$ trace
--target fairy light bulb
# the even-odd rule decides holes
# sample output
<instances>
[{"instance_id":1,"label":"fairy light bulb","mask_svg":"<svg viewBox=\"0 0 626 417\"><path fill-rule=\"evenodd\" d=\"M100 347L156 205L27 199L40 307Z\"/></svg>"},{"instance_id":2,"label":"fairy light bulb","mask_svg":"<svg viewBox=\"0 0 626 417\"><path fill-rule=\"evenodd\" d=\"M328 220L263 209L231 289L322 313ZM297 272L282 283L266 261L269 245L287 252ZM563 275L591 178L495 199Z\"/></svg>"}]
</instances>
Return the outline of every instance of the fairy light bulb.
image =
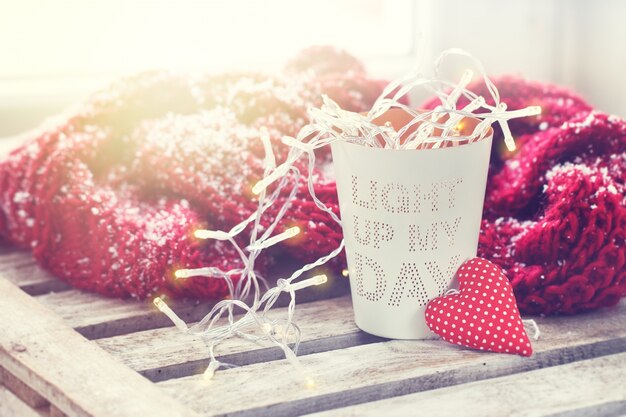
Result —
<instances>
[{"instance_id":1,"label":"fairy light bulb","mask_svg":"<svg viewBox=\"0 0 626 417\"><path fill-rule=\"evenodd\" d=\"M220 366L221 365L219 361L215 360L211 360L205 371L203 373L203 378L207 381L212 380L215 374L215 372Z\"/></svg>"},{"instance_id":2,"label":"fairy light bulb","mask_svg":"<svg viewBox=\"0 0 626 417\"><path fill-rule=\"evenodd\" d=\"M312 286L316 286L321 285L327 282L328 278L326 274L322 274L304 280L296 283L290 284L292 290L296 291L305 288Z\"/></svg>"},{"instance_id":3,"label":"fairy light bulb","mask_svg":"<svg viewBox=\"0 0 626 417\"><path fill-rule=\"evenodd\" d=\"M349 270L347 269L343 269L341 273L343 277L348 277L349 275Z\"/></svg>"},{"instance_id":4,"label":"fairy light bulb","mask_svg":"<svg viewBox=\"0 0 626 417\"><path fill-rule=\"evenodd\" d=\"M308 375L305 379L305 387L311 389L315 388L316 387L316 383L314 379L309 376Z\"/></svg>"},{"instance_id":5,"label":"fairy light bulb","mask_svg":"<svg viewBox=\"0 0 626 417\"><path fill-rule=\"evenodd\" d=\"M156 297L153 301L154 305L161 311L162 311L167 307L165 303L160 297Z\"/></svg>"},{"instance_id":6,"label":"fairy light bulb","mask_svg":"<svg viewBox=\"0 0 626 417\"><path fill-rule=\"evenodd\" d=\"M540 115L542 112L542 107L540 106L528 106L526 110L528 111L527 116L533 116Z\"/></svg>"},{"instance_id":7,"label":"fairy light bulb","mask_svg":"<svg viewBox=\"0 0 626 417\"><path fill-rule=\"evenodd\" d=\"M171 320L176 327L180 330L185 332L189 329L187 325L165 302L161 297L156 297L153 301L154 305Z\"/></svg>"},{"instance_id":8,"label":"fairy light bulb","mask_svg":"<svg viewBox=\"0 0 626 417\"><path fill-rule=\"evenodd\" d=\"M175 278L180 279L188 278L193 277L209 277L222 276L221 272L218 268L212 267L200 267L202 268L186 269L179 269L174 272Z\"/></svg>"},{"instance_id":9,"label":"fairy light bulb","mask_svg":"<svg viewBox=\"0 0 626 417\"><path fill-rule=\"evenodd\" d=\"M280 242L294 237L299 234L302 230L297 226L295 226L290 228L279 234L269 238L259 243L248 246L248 250L252 251L255 250L257 251L274 245Z\"/></svg>"},{"instance_id":10,"label":"fairy light bulb","mask_svg":"<svg viewBox=\"0 0 626 417\"><path fill-rule=\"evenodd\" d=\"M258 195L265 189L274 182L285 175L291 167L291 163L284 163L275 169L267 176L263 179L258 182L252 189L253 193Z\"/></svg>"},{"instance_id":11,"label":"fairy light bulb","mask_svg":"<svg viewBox=\"0 0 626 417\"><path fill-rule=\"evenodd\" d=\"M228 233L223 231L219 231L205 230L199 229L194 232L194 235L196 238L203 239L228 240L232 236Z\"/></svg>"}]
</instances>

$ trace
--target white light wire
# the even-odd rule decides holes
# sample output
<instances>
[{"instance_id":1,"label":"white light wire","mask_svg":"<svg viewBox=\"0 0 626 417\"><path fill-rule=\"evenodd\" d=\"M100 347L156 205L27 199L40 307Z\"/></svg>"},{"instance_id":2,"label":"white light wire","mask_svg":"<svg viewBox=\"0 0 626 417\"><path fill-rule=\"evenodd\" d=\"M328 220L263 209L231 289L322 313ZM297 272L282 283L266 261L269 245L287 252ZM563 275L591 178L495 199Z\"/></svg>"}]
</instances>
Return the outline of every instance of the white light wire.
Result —
<instances>
[{"instance_id":1,"label":"white light wire","mask_svg":"<svg viewBox=\"0 0 626 417\"><path fill-rule=\"evenodd\" d=\"M369 147L403 149L421 149L428 144L437 149L447 140L456 141L466 140L470 143L484 137L493 123L500 123L507 146L511 151L514 147L507 120L537 114L541 111L537 106L508 112L505 103L501 103L498 91L479 62L468 53L458 49L443 51L435 63L435 77L425 77L418 73L413 73L391 83L386 87L367 114L362 114L345 110L327 96L323 96L323 106L308 109L310 123L302 128L296 137L283 137L281 142L290 148L286 160L277 166L268 130L262 127L260 134L265 153L263 178L252 189L258 196L258 209L229 231L196 230L195 237L203 239L222 240L231 244L239 255L244 267L225 271L212 267L178 270L175 274L178 279L201 277L208 279L222 279L227 283L230 298L218 302L200 322L189 326L173 312L161 298L155 298L155 305L170 318L181 331L203 336L208 343L210 361L204 375L210 379L218 369L234 366L217 361L214 351L216 346L225 339L236 336L254 343L268 342L280 349L309 387L315 383L296 357L302 331L293 321L296 302L296 291L326 282L327 276L321 275L298 281L300 276L337 256L344 249L344 240L328 254L296 270L287 278L278 279L275 286L268 289L266 281L253 270L256 258L264 250L297 234L300 230L294 227L278 234L274 233L290 206L298 191L301 175L296 163L303 155L307 156L307 186L310 196L318 208L327 213L340 226L342 220L317 197L314 186L315 151L332 143L341 140ZM439 68L448 55L459 55L470 59L482 78L495 105L488 105L485 99L466 88L471 81L473 72L468 69L458 83L437 79ZM435 94L441 102L435 109L419 112L399 101L416 87L422 87ZM413 119L397 132L390 125L379 126L372 121L393 108L407 112ZM288 293L290 298L285 319L270 319L268 314L282 293ZM456 126L465 116L482 119L469 136L460 136ZM261 234L261 218L280 200L281 206ZM250 228L249 242L244 249L237 240L238 234ZM470 102L461 109L457 109L457 102L462 96ZM438 137L432 137L435 128L443 133ZM260 281L267 290L261 295ZM443 115L448 115L448 120L441 122ZM413 125L416 130L406 134ZM234 315L237 308L243 313ZM234 276L240 276L235 285Z\"/></svg>"}]
</instances>

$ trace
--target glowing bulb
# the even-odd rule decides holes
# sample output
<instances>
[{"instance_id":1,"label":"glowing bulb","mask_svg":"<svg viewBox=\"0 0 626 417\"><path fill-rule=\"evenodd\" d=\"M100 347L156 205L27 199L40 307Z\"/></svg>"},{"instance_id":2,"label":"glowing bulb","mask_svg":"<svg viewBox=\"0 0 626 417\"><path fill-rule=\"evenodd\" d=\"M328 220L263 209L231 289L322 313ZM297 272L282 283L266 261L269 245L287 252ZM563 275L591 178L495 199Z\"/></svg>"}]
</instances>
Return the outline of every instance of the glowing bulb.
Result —
<instances>
[{"instance_id":1,"label":"glowing bulb","mask_svg":"<svg viewBox=\"0 0 626 417\"><path fill-rule=\"evenodd\" d=\"M189 277L188 272L187 270L183 269L179 270L176 270L174 274L176 279L181 278L187 278Z\"/></svg>"},{"instance_id":2,"label":"glowing bulb","mask_svg":"<svg viewBox=\"0 0 626 417\"><path fill-rule=\"evenodd\" d=\"M229 240L228 239L232 236L228 233L223 231L221 231L201 230L197 230L193 233L195 237L201 239Z\"/></svg>"},{"instance_id":3,"label":"glowing bulb","mask_svg":"<svg viewBox=\"0 0 626 417\"><path fill-rule=\"evenodd\" d=\"M290 284L292 290L296 291L307 287L321 285L328 281L327 275L321 274L293 284Z\"/></svg>"},{"instance_id":4,"label":"glowing bulb","mask_svg":"<svg viewBox=\"0 0 626 417\"><path fill-rule=\"evenodd\" d=\"M452 132L453 136L460 136L463 129L465 125L463 121L457 123Z\"/></svg>"},{"instance_id":5,"label":"glowing bulb","mask_svg":"<svg viewBox=\"0 0 626 417\"><path fill-rule=\"evenodd\" d=\"M306 377L305 380L305 387L311 389L316 387L316 384L314 380L310 377Z\"/></svg>"},{"instance_id":6,"label":"glowing bulb","mask_svg":"<svg viewBox=\"0 0 626 417\"><path fill-rule=\"evenodd\" d=\"M349 275L349 270L347 269L343 269L342 272L341 271L343 277L348 277Z\"/></svg>"},{"instance_id":7,"label":"glowing bulb","mask_svg":"<svg viewBox=\"0 0 626 417\"><path fill-rule=\"evenodd\" d=\"M188 269L180 269L175 271L174 274L177 279L180 279L194 277L222 277L223 275L219 269L215 267L200 267L202 268Z\"/></svg>"},{"instance_id":8,"label":"glowing bulb","mask_svg":"<svg viewBox=\"0 0 626 417\"><path fill-rule=\"evenodd\" d=\"M301 231L298 225L290 228L279 234L269 238L261 242L250 245L247 249L251 251L263 249L274 245L280 242L298 235Z\"/></svg>"},{"instance_id":9,"label":"glowing bulb","mask_svg":"<svg viewBox=\"0 0 626 417\"><path fill-rule=\"evenodd\" d=\"M289 163L285 163L279 166L275 169L267 176L261 180L251 189L254 194L259 194L271 184L281 177L285 175L290 168L291 164Z\"/></svg>"},{"instance_id":10,"label":"glowing bulb","mask_svg":"<svg viewBox=\"0 0 626 417\"><path fill-rule=\"evenodd\" d=\"M269 323L263 323L262 328L265 333L271 333L273 329L273 326Z\"/></svg>"},{"instance_id":11,"label":"glowing bulb","mask_svg":"<svg viewBox=\"0 0 626 417\"><path fill-rule=\"evenodd\" d=\"M212 379L214 375L216 370L220 367L220 362L215 360L212 360L209 364L207 368L203 373L203 378L208 381Z\"/></svg>"},{"instance_id":12,"label":"glowing bulb","mask_svg":"<svg viewBox=\"0 0 626 417\"><path fill-rule=\"evenodd\" d=\"M178 316L176 314L160 297L156 297L153 301L154 305L171 320L176 327L180 330L187 332L188 328L185 322Z\"/></svg>"},{"instance_id":13,"label":"glowing bulb","mask_svg":"<svg viewBox=\"0 0 626 417\"><path fill-rule=\"evenodd\" d=\"M161 311L163 311L163 310L166 306L164 302L160 297L156 297L153 301L154 305Z\"/></svg>"}]
</instances>

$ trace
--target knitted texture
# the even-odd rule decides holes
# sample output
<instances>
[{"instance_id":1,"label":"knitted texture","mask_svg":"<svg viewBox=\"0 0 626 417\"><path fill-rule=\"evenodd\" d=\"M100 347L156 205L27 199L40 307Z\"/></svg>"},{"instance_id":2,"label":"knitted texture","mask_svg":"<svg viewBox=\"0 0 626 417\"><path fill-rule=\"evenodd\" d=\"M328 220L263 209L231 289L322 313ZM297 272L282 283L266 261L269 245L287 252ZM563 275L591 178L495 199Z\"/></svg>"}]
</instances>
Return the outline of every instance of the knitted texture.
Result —
<instances>
[{"instance_id":1,"label":"knitted texture","mask_svg":"<svg viewBox=\"0 0 626 417\"><path fill-rule=\"evenodd\" d=\"M494 80L504 101L511 110L539 104L543 110L541 116L516 120L510 123L519 149L515 154L507 153L503 147L493 147L478 253L502 267L511 281L520 311L532 314L573 313L616 304L626 293L626 213L624 187L626 180L626 122L616 117L596 112L580 98L561 88L507 77ZM489 92L478 83L469 88L488 98ZM496 129L494 143L500 143L501 132ZM437 100L432 100L423 105L428 108L436 106Z\"/></svg>"},{"instance_id":2,"label":"knitted texture","mask_svg":"<svg viewBox=\"0 0 626 417\"><path fill-rule=\"evenodd\" d=\"M258 204L250 189L263 175L263 150L259 128L267 125L278 161L285 160L287 149L280 140L284 134L295 135L306 122L306 107L321 105L321 94L326 93L343 107L355 111L368 110L387 83L366 76L359 61L331 48L312 48L288 64L288 75L276 77L254 74L212 76L196 79L158 72L125 79L94 96L83 108L58 126L30 140L0 163L0 236L19 247L30 248L41 265L73 286L111 296L144 298L160 290L175 296L222 297L229 292L223 280L202 278L173 280L174 269L216 266L226 270L242 267L240 258L227 242L201 242L191 236L196 228L228 229L255 211ZM308 196L305 179L300 178L295 200L277 232L294 225L302 225L303 234L280 246L291 256L302 261L310 261L333 250L342 241L341 231L327 215L318 210ZM320 199L338 212L334 183L315 170L316 190ZM254 266L263 271L273 258L261 257ZM320 163L328 163L328 150L319 154ZM262 219L262 226L270 225L272 212ZM340 64L333 70L334 56Z\"/></svg>"},{"instance_id":3,"label":"knitted texture","mask_svg":"<svg viewBox=\"0 0 626 417\"><path fill-rule=\"evenodd\" d=\"M61 124L33 138L0 163L0 236L16 246L31 248L38 263L73 286L112 296L144 298L160 290L176 296L217 297L227 295L227 287L218 279L195 278L174 281L174 269L216 265L225 270L242 267L238 256L227 243L196 241L191 235L196 228L229 229L257 208L251 188L262 176L263 149L259 129L267 125L278 162L285 159L287 148L279 141L283 134L295 135L306 122L306 106L319 104L324 92L348 110L367 111L387 83L368 77L360 63L349 55L329 48L312 48L295 58L279 78L250 73L191 78L158 72L125 79L95 96ZM614 304L626 293L624 184L626 180L626 122L594 111L581 99L557 87L510 78L495 79L503 100L513 109L539 103L544 110L541 116L511 122L520 150L514 156L503 151L496 131L478 255L494 261L508 273L522 313L571 313ZM277 250L305 263L326 254L338 245L342 237L340 228L310 200L304 179L289 178L297 182L298 193L276 233L297 224L304 233L277 246ZM334 181L324 173L330 157L327 148L319 153L320 166L314 171L315 189L320 199L339 213ZM264 272L279 254L275 251L259 259L255 266ZM488 97L478 84L470 88ZM265 227L273 220L271 213L262 222ZM345 260L340 258L333 267L340 268Z\"/></svg>"}]
</instances>

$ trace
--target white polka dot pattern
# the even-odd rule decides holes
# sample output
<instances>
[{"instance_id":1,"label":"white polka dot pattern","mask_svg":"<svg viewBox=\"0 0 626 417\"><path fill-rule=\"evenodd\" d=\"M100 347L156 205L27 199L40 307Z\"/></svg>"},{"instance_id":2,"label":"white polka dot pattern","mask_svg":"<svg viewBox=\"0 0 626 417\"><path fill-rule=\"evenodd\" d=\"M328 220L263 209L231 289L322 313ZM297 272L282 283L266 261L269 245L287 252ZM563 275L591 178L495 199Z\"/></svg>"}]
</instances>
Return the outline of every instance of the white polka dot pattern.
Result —
<instances>
[{"instance_id":1,"label":"white polka dot pattern","mask_svg":"<svg viewBox=\"0 0 626 417\"><path fill-rule=\"evenodd\" d=\"M459 293L435 298L428 303L425 313L428 328L447 342L476 349L527 356L532 355L532 348L521 319L511 285L504 273L498 266L483 258L473 258L462 265L457 272L459 284Z\"/></svg>"}]
</instances>

